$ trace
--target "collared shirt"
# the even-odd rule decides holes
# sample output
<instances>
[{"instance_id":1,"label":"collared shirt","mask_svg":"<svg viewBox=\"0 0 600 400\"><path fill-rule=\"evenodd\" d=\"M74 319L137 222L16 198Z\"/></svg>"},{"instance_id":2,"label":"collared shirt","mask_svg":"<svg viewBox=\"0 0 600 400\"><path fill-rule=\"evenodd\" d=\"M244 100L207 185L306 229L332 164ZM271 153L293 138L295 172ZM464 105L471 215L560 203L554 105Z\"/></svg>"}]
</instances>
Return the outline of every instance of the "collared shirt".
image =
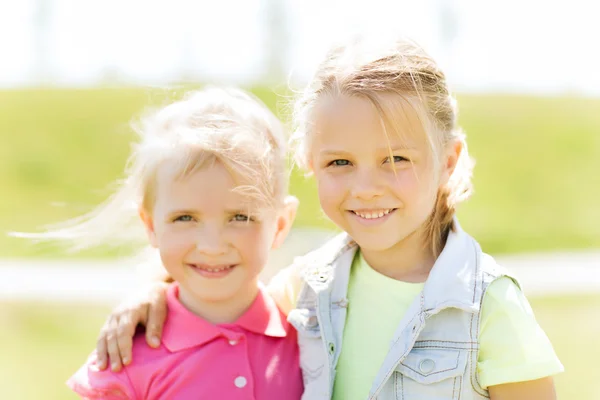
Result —
<instances>
[{"instance_id":1,"label":"collared shirt","mask_svg":"<svg viewBox=\"0 0 600 400\"><path fill-rule=\"evenodd\" d=\"M303 389L296 332L287 322L285 316L262 288L250 308L233 324L213 325L187 310L178 300L178 287L175 283L167 292L168 315L163 333L161 346L157 349L149 348L142 333L135 336L133 344L134 360L118 374L109 370L101 371L96 367L96 354L92 354L86 364L66 383L79 395L88 399L253 399L300 399Z\"/></svg>"}]
</instances>

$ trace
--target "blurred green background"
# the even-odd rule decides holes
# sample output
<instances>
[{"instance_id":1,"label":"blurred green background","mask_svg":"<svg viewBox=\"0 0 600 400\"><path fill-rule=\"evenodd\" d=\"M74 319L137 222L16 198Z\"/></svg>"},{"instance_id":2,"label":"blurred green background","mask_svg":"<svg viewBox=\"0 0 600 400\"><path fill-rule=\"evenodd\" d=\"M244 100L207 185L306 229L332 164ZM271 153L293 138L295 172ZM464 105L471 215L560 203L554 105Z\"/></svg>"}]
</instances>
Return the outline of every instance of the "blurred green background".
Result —
<instances>
[{"instance_id":1,"label":"blurred green background","mask_svg":"<svg viewBox=\"0 0 600 400\"><path fill-rule=\"evenodd\" d=\"M80 305L16 303L0 303L0 323L10 326L10 330L0 329L0 348L3 361L0 365L0 387L2 391L2 399L42 399L46 400L77 399L75 395L71 394L64 383L83 363L95 344L95 339L110 307ZM594 400L600 398L600 388L597 384L600 347L595 344L600 334L600 320L592 317L600 307L600 296L537 297L531 301L539 323L546 331L567 371L555 377L559 400Z\"/></svg>"},{"instance_id":2,"label":"blurred green background","mask_svg":"<svg viewBox=\"0 0 600 400\"><path fill-rule=\"evenodd\" d=\"M458 210L463 227L479 240L484 250L493 254L540 250L600 248L600 208L597 204L600 193L600 112L600 99L466 95L459 96L460 122L467 134L469 149L476 162L474 177L475 195ZM0 194L0 230L34 231L47 224L59 222L89 211L109 195L112 182L121 177L131 140L135 137L128 125L148 107L160 105L180 96L185 90L121 89L62 90L58 89L0 91ZM332 227L319 210L314 182L295 170L290 191L299 198L301 204L296 226ZM7 257L62 256L62 250L46 246L32 246L26 241L0 235L0 255ZM291 99L266 88L253 88L254 92L284 119ZM82 255L115 255L104 251Z\"/></svg>"},{"instance_id":3,"label":"blurred green background","mask_svg":"<svg viewBox=\"0 0 600 400\"><path fill-rule=\"evenodd\" d=\"M459 95L460 122L467 134L470 152L477 162L474 175L475 195L458 211L463 227L479 240L484 250L491 254L600 248L600 209L597 205L600 189L597 176L600 166L600 99L482 95ZM59 222L90 210L110 194L111 183L120 178L133 136L128 124L147 107L162 104L182 95L185 89L105 88L101 89L41 89L0 91L0 230L5 231L34 231L47 224ZM60 303L50 304L4 301L0 305L0 352L3 361L0 365L1 399L74 399L63 383L85 359L95 344L95 338L110 307ZM568 372L556 377L560 399L600 399L600 391L593 377L598 375L599 346L591 346L600 334L600 321L592 317L600 307L600 295L535 297L532 302L537 318L550 337ZM313 181L294 171L290 190L302 201L296 226L333 228L319 210ZM0 235L0 257L5 258L65 258L63 249L47 245L35 246L24 240ZM285 119L288 100L286 92L275 94L273 90L263 87L252 90ZM81 257L115 257L119 251L101 249L77 255Z\"/></svg>"}]
</instances>

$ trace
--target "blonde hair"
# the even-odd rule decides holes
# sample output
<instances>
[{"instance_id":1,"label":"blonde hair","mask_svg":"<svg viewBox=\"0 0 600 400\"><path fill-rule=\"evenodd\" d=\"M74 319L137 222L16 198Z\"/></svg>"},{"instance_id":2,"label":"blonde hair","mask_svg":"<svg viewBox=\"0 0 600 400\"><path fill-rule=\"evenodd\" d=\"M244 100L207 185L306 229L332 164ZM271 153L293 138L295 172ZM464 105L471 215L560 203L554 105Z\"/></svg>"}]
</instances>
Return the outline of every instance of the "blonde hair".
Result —
<instances>
[{"instance_id":1,"label":"blonde hair","mask_svg":"<svg viewBox=\"0 0 600 400\"><path fill-rule=\"evenodd\" d=\"M292 137L297 163L306 168L310 165L310 144L313 133L313 123L316 106L326 97L351 96L363 98L371 102L379 114L385 132L391 130L400 135L402 129L399 121L408 119L402 114L408 109L412 110L419 120L421 130L425 132L433 155L433 162L439 166L441 153L446 145L458 141L462 143L462 152L449 182L438 191L435 206L426 224L426 243L436 257L444 246L448 232L452 229L456 206L470 195L472 190L471 179L473 163L468 154L464 133L457 125L457 110L456 103L448 88L445 76L433 59L417 43L404 39L387 42L378 38L371 42L368 38L361 38L350 43L333 48L319 66L312 80L296 103L294 111L295 130Z\"/></svg>"},{"instance_id":2,"label":"blonde hair","mask_svg":"<svg viewBox=\"0 0 600 400\"><path fill-rule=\"evenodd\" d=\"M166 161L175 167L175 179L183 178L213 162L219 161L229 170L240 185L234 189L248 196L256 208L275 208L282 204L287 193L288 179L286 164L287 143L282 125L266 106L253 96L239 89L213 88L188 93L184 98L147 115L134 128L138 136L126 166L126 178L120 182L118 189L106 202L87 215L74 219L44 233L26 236L38 239L54 239L69 242L75 251L104 244L114 244L119 245L144 242L145 237L138 216L139 207L151 214L156 195L156 173Z\"/></svg>"}]
</instances>

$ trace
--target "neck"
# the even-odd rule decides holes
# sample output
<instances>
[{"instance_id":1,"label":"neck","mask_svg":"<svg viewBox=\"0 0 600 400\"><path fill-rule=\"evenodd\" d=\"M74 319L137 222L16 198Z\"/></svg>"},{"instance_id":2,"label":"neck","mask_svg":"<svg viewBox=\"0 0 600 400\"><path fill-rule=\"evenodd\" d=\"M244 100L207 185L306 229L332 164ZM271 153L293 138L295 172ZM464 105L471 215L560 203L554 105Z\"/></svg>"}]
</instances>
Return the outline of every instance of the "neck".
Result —
<instances>
[{"instance_id":1,"label":"neck","mask_svg":"<svg viewBox=\"0 0 600 400\"><path fill-rule=\"evenodd\" d=\"M179 287L179 300L188 310L209 322L213 324L231 324L238 320L251 306L259 292L258 283L258 279L245 287L232 298L215 301L210 301L204 300L192 292L187 290L181 285Z\"/></svg>"},{"instance_id":2,"label":"neck","mask_svg":"<svg viewBox=\"0 0 600 400\"><path fill-rule=\"evenodd\" d=\"M430 247L425 244L425 236L423 230L418 230L405 238L390 248L383 250L371 250L361 248L362 254L369 266L378 272L390 278L407 282L418 283L426 281L437 257L432 254Z\"/></svg>"}]
</instances>

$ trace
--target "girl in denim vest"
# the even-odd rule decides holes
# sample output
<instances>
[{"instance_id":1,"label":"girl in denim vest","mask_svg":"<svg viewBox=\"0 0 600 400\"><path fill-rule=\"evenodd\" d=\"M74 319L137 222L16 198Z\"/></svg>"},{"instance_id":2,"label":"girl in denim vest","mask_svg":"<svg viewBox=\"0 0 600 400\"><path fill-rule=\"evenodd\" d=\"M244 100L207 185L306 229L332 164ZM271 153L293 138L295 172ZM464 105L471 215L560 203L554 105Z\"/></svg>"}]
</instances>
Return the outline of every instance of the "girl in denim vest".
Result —
<instances>
[{"instance_id":1,"label":"girl in denim vest","mask_svg":"<svg viewBox=\"0 0 600 400\"><path fill-rule=\"evenodd\" d=\"M464 135L457 125L457 108L441 69L419 46L409 40L372 41L364 39L331 49L295 107L295 140L297 161L316 178L320 203L325 214L344 232L316 250L298 259L270 281L269 290L297 330L305 390L303 399L382 399L437 400L442 399L547 400L556 398L552 377L564 369L535 319L517 281L482 251L476 241L462 230L455 216L456 206L470 195L472 165ZM139 322L148 326L148 343L160 336L164 317L164 285L159 285L140 300L112 314L98 342L99 359L105 363L107 352L115 369L131 361L130 336Z\"/></svg>"}]
</instances>

